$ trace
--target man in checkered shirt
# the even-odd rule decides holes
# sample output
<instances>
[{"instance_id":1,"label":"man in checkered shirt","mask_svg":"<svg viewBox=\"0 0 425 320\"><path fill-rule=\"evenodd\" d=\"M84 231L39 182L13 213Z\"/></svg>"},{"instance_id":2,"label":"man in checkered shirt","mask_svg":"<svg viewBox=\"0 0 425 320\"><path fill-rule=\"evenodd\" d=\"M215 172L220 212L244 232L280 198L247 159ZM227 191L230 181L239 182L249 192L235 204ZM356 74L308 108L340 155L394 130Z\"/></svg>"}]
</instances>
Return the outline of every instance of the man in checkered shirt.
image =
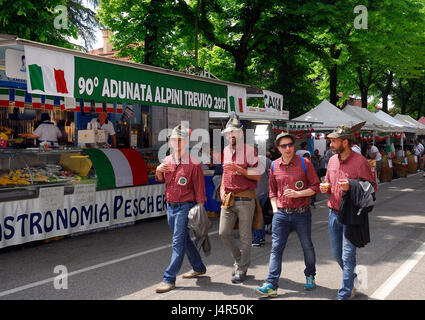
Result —
<instances>
[{"instance_id":1,"label":"man in checkered shirt","mask_svg":"<svg viewBox=\"0 0 425 320\"><path fill-rule=\"evenodd\" d=\"M269 273L267 278L262 286L254 289L256 293L265 296L276 297L282 268L282 257L291 229L295 230L300 240L304 255L305 267L304 273L306 278L305 290L311 290L315 288L316 262L315 252L311 237L311 231L312 217L310 209L311 200L311 196L319 192L319 179L311 161L295 154L294 146L295 138L287 133L283 132L277 136L275 142L281 154L281 158L275 160L271 165L269 181L269 193L271 204L273 209L272 234L272 247L270 256Z\"/></svg>"},{"instance_id":2,"label":"man in checkered shirt","mask_svg":"<svg viewBox=\"0 0 425 320\"><path fill-rule=\"evenodd\" d=\"M367 181L372 184L376 193L377 187L374 175L368 162L363 156L351 150L351 146L354 139L354 133L360 130L365 121L350 128L342 125L335 129L336 130L327 136L331 141L331 147L335 154L329 160L326 179L329 184L328 186L320 185L320 192L330 194L327 203L329 210L329 215L328 224L331 248L334 257L340 266L343 272L342 287L338 292L337 300L343 300L352 299L355 295L354 282L357 275L355 274L356 260L356 247L346 238L344 234L346 226L338 221L338 213L343 191L348 191L350 186L348 179Z\"/></svg>"},{"instance_id":3,"label":"man in checkered shirt","mask_svg":"<svg viewBox=\"0 0 425 320\"><path fill-rule=\"evenodd\" d=\"M245 281L247 271L251 261L252 228L257 201L255 191L257 184L261 177L261 173L258 167L258 157L253 147L244 143L244 136L241 124L237 118L230 118L225 128L222 132L230 144L223 149L223 175L220 190L220 196L223 204L221 208L219 230L219 235L226 246L230 251L234 259L234 269L232 273L232 283L240 283ZM232 233L237 220L240 238L239 244L234 240Z\"/></svg>"},{"instance_id":4,"label":"man in checkered shirt","mask_svg":"<svg viewBox=\"0 0 425 320\"><path fill-rule=\"evenodd\" d=\"M163 163L158 166L156 170L156 180L160 182L165 182L165 195L167 202L167 218L170 229L173 231L173 243L171 261L164 273L163 281L156 289L156 293L163 293L171 290L175 288L176 277L182 265L185 254L187 255L193 270L183 275L183 279L194 278L206 273L206 268L196 247L190 237L188 231L188 214L190 209L198 203L202 205L206 202L205 183L200 161L195 158L190 156L186 148L189 142L189 130L180 125L174 128L169 138L173 151L171 155L165 157Z\"/></svg>"}]
</instances>

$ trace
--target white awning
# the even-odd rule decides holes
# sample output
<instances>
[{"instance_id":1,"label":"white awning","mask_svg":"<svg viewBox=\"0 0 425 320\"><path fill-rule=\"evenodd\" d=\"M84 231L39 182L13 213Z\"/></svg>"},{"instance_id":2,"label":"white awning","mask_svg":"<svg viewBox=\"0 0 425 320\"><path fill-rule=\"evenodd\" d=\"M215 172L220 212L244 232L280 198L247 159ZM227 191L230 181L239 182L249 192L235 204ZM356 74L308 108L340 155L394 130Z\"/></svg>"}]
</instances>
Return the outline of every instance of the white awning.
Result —
<instances>
[{"instance_id":1,"label":"white awning","mask_svg":"<svg viewBox=\"0 0 425 320\"><path fill-rule=\"evenodd\" d=\"M338 108L326 100L323 100L320 104L311 110L304 114L296 118L289 120L292 122L313 122L313 129L318 131L322 130L324 131L333 130L340 125L352 126L359 123L363 121L363 120L359 118L342 111ZM374 126L366 124L362 128L362 130L375 130Z\"/></svg>"},{"instance_id":2,"label":"white awning","mask_svg":"<svg viewBox=\"0 0 425 320\"><path fill-rule=\"evenodd\" d=\"M416 133L417 129L411 125L410 125L395 118L381 110L375 114L377 117L388 122L393 124L396 128L399 127L400 127L400 131L396 131L399 132Z\"/></svg>"},{"instance_id":3,"label":"white awning","mask_svg":"<svg viewBox=\"0 0 425 320\"><path fill-rule=\"evenodd\" d=\"M418 129L416 133L419 135L425 135L425 125L422 124L409 116L410 115L397 114L395 117L395 118L404 122Z\"/></svg>"}]
</instances>

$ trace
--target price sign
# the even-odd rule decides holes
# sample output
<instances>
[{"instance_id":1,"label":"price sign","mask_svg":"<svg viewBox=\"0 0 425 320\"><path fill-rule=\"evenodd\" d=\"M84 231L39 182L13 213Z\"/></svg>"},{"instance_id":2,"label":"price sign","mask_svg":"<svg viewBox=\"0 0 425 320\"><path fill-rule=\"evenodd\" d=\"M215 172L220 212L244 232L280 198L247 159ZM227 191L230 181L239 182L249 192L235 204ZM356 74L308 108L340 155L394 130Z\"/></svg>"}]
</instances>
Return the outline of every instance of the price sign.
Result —
<instances>
[{"instance_id":1,"label":"price sign","mask_svg":"<svg viewBox=\"0 0 425 320\"><path fill-rule=\"evenodd\" d=\"M80 206L88 206L91 204L95 204L96 200L96 186L95 182L90 184L76 184L74 187L73 202L74 204L78 204Z\"/></svg>"},{"instance_id":2,"label":"price sign","mask_svg":"<svg viewBox=\"0 0 425 320\"><path fill-rule=\"evenodd\" d=\"M62 209L64 205L64 186L60 186L62 187L55 187L41 188L39 194L39 207L42 212L53 211L55 211L59 209Z\"/></svg>"}]
</instances>

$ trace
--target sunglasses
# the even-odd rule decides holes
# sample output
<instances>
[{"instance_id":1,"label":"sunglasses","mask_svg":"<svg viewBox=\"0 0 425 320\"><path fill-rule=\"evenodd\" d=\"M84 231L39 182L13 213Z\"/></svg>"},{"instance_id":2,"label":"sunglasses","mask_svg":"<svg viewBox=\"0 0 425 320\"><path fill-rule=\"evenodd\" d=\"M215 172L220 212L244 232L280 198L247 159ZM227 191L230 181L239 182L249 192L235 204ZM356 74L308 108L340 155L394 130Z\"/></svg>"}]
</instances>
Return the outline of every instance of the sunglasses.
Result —
<instances>
[{"instance_id":1,"label":"sunglasses","mask_svg":"<svg viewBox=\"0 0 425 320\"><path fill-rule=\"evenodd\" d=\"M289 144L284 144L278 145L278 147L284 149L289 148L294 146L294 143L287 143Z\"/></svg>"}]
</instances>

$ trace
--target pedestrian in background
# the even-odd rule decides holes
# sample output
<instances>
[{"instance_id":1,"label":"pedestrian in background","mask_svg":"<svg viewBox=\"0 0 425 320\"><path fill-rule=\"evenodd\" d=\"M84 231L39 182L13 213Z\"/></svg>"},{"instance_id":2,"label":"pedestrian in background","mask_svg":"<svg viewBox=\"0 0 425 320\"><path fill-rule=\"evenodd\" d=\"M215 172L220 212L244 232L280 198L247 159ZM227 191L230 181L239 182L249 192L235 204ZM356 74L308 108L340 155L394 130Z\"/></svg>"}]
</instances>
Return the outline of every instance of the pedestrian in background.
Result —
<instances>
[{"instance_id":1,"label":"pedestrian in background","mask_svg":"<svg viewBox=\"0 0 425 320\"><path fill-rule=\"evenodd\" d=\"M264 212L265 205L268 200L269 194L269 175L271 160L263 155L258 155L259 166L260 172L262 172L260 180L258 182L257 187L255 191L258 200L262 209L263 214L262 229L258 230L254 229L253 232L253 236L252 247L258 247L264 245L266 232L265 233L264 217L265 213Z\"/></svg>"},{"instance_id":2,"label":"pedestrian in background","mask_svg":"<svg viewBox=\"0 0 425 320\"><path fill-rule=\"evenodd\" d=\"M175 288L176 277L182 265L185 254L187 255L193 270L183 275L185 279L197 277L206 273L206 268L196 247L189 235L188 226L188 214L190 209L196 205L196 203L203 205L206 201L205 184L204 177L200 161L189 155L187 148L189 141L189 132L187 128L180 125L173 129L171 135L169 136L172 149L172 153L163 160L163 163L156 168L156 180L160 182L165 182L165 195L167 203L167 218L168 224L173 233L172 242L172 252L171 261L164 273L163 281L156 289L156 293L163 293L171 290Z\"/></svg>"},{"instance_id":3,"label":"pedestrian in background","mask_svg":"<svg viewBox=\"0 0 425 320\"><path fill-rule=\"evenodd\" d=\"M267 278L261 287L255 288L255 292L264 296L276 297L282 268L282 256L290 233L294 228L299 238L304 254L306 283L304 287L307 291L315 288L316 260L314 248L311 237L311 228L312 220L310 208L311 196L319 192L319 185L320 181L312 164L308 159L295 155L294 148L295 138L284 131L276 137L276 143L281 153L281 158L272 162L271 166L269 182L269 193L272 206L274 212L272 226L272 247L270 255L269 269L269 273Z\"/></svg>"},{"instance_id":4,"label":"pedestrian in background","mask_svg":"<svg viewBox=\"0 0 425 320\"><path fill-rule=\"evenodd\" d=\"M376 173L378 180L378 182L381 178L382 164L381 162L382 158L381 154L379 150L373 143L369 142L367 145L367 151L368 149L367 158L368 158L372 160L375 160L376 164Z\"/></svg>"},{"instance_id":5,"label":"pedestrian in background","mask_svg":"<svg viewBox=\"0 0 425 320\"><path fill-rule=\"evenodd\" d=\"M305 155L305 153L308 153L310 157L311 156L310 151L307 150L307 145L308 145L306 141L302 142L300 146L300 150L298 150L296 151L296 155L300 156L301 157Z\"/></svg>"},{"instance_id":6,"label":"pedestrian in background","mask_svg":"<svg viewBox=\"0 0 425 320\"><path fill-rule=\"evenodd\" d=\"M315 169L318 176L320 177L320 171L321 161L323 157L319 154L319 150L315 148L313 156L311 157L311 161Z\"/></svg>"},{"instance_id":7,"label":"pedestrian in background","mask_svg":"<svg viewBox=\"0 0 425 320\"><path fill-rule=\"evenodd\" d=\"M343 191L348 191L350 186L348 179L367 181L372 184L376 193L377 189L376 181L370 166L367 160L362 156L351 149L352 140L355 132L358 132L365 122L363 122L352 127L340 126L327 136L331 142L331 147L335 154L329 161L326 177L326 184L320 184L320 192L330 194L327 203L329 210L328 227L332 253L342 270L342 287L338 291L337 300L347 300L354 297L355 293L354 287L356 260L356 247L346 238L345 234L346 226L338 221L338 213Z\"/></svg>"},{"instance_id":8,"label":"pedestrian in background","mask_svg":"<svg viewBox=\"0 0 425 320\"><path fill-rule=\"evenodd\" d=\"M418 162L418 168L419 170L423 170L424 169L423 166L422 156L423 156L425 152L424 147L420 141L420 140L418 137L415 141L415 145L413 149L414 154L417 156Z\"/></svg>"}]
</instances>

